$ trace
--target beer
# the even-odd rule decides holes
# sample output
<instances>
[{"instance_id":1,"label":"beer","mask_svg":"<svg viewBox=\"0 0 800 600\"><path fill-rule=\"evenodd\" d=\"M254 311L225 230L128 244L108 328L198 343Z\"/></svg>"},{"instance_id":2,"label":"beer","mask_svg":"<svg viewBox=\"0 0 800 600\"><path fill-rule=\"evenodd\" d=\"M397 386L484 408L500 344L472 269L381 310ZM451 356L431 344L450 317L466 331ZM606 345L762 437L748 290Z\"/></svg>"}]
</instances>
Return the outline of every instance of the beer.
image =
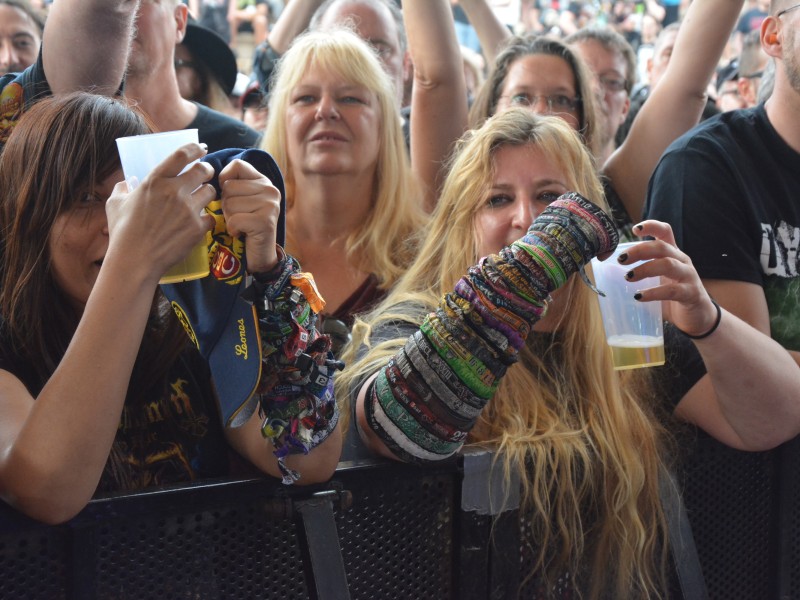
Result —
<instances>
[{"instance_id":1,"label":"beer","mask_svg":"<svg viewBox=\"0 0 800 600\"><path fill-rule=\"evenodd\" d=\"M665 355L663 337L642 335L627 334L623 335L615 335L608 338L608 343L612 352L613 362L616 370L630 369L648 366L657 366L665 364Z\"/></svg>"},{"instance_id":2,"label":"beer","mask_svg":"<svg viewBox=\"0 0 800 600\"><path fill-rule=\"evenodd\" d=\"M164 284L173 283L177 283L206 277L209 273L208 245L206 240L192 248L190 252L185 258L169 269L158 282Z\"/></svg>"}]
</instances>

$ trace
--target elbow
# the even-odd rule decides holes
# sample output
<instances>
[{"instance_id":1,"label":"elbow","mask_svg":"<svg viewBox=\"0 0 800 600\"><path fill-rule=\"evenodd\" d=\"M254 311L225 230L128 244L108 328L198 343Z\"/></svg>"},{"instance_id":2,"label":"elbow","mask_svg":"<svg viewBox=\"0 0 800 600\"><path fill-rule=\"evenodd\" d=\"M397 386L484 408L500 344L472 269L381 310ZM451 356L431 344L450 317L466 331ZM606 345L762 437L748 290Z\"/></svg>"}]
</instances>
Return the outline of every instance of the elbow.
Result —
<instances>
[{"instance_id":1,"label":"elbow","mask_svg":"<svg viewBox=\"0 0 800 600\"><path fill-rule=\"evenodd\" d=\"M86 504L80 506L72 507L56 506L36 508L33 512L25 514L36 520L48 525L60 525L66 523L76 516L85 508Z\"/></svg>"},{"instance_id":2,"label":"elbow","mask_svg":"<svg viewBox=\"0 0 800 600\"><path fill-rule=\"evenodd\" d=\"M96 482L82 486L73 478L63 480L63 473L49 466L42 465L32 460L27 460L17 452L11 460L5 463L0 474L0 498L16 510L33 519L49 525L58 525L70 520L83 510L89 502L96 486Z\"/></svg>"},{"instance_id":3,"label":"elbow","mask_svg":"<svg viewBox=\"0 0 800 600\"><path fill-rule=\"evenodd\" d=\"M69 521L81 512L88 503L89 499L71 499L55 493L43 494L28 493L24 495L16 494L5 489L2 498L7 504L28 517L47 525L60 525Z\"/></svg>"},{"instance_id":4,"label":"elbow","mask_svg":"<svg viewBox=\"0 0 800 600\"><path fill-rule=\"evenodd\" d=\"M298 456L287 459L286 464L300 473L300 477L295 484L300 486L318 484L327 482L334 475L340 459L343 443L341 427L337 425L325 440L304 456Z\"/></svg>"}]
</instances>

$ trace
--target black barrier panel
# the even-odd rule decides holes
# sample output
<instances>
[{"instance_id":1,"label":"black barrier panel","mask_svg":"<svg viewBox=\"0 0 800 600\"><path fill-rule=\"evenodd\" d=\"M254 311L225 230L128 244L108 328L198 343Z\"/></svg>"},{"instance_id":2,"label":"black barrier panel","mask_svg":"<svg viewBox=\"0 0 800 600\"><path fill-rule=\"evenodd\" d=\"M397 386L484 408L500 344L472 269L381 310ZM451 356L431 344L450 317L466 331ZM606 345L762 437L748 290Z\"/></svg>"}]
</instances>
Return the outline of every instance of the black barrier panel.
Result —
<instances>
[{"instance_id":1,"label":"black barrier panel","mask_svg":"<svg viewBox=\"0 0 800 600\"><path fill-rule=\"evenodd\" d=\"M775 588L777 524L771 522L774 473L774 458L771 453L752 453L737 451L724 446L700 432L693 452L692 461L685 472L684 499L690 519L705 580L712 600L764 600L777 597ZM745 546L738 541L743 539L749 540ZM706 540L716 540L710 545Z\"/></svg>"},{"instance_id":2,"label":"black barrier panel","mask_svg":"<svg viewBox=\"0 0 800 600\"><path fill-rule=\"evenodd\" d=\"M454 521L456 517L456 484L459 479L452 474L405 468L376 471L370 477L338 478L353 495L353 506L336 517L351 595L354 600L433 598L445 600L453 597L453 580L455 575L454 550Z\"/></svg>"},{"instance_id":3,"label":"black barrier panel","mask_svg":"<svg viewBox=\"0 0 800 600\"><path fill-rule=\"evenodd\" d=\"M0 502L0 600L121 599L235 599L328 600L367 599L504 600L508 598L575 598L561 581L548 591L522 581L529 572L536 541L514 501L498 501L496 482L485 467L491 458L467 455L427 470L374 459L341 464L332 481L320 486L286 487L269 478L209 482L94 500L75 520L52 528L23 517ZM773 560L778 551L768 543L763 547L704 549L714 574L732 579L730 598L778 598L758 585L780 586L783 599L800 599L798 548L798 502L789 502L786 520L795 536L783 537L784 561L777 582L742 581L735 570L725 568L715 557L739 553L753 560ZM714 510L690 514L694 529L731 526L732 521L751 528L750 515L717 514ZM708 487L724 484L724 474L715 473L714 455L689 477L709 477ZM759 489L764 468L756 454L748 456L756 463L743 465L756 477L752 487ZM800 492L798 462L784 464L794 475L789 495ZM701 598L678 588L670 590L669 598Z\"/></svg>"},{"instance_id":4,"label":"black barrier panel","mask_svg":"<svg viewBox=\"0 0 800 600\"><path fill-rule=\"evenodd\" d=\"M13 512L0 501L0 599L25 599L30 598L55 599L67 597L67 574L69 566L68 536L65 530L40 525L13 517L11 521L5 521L5 517Z\"/></svg>"}]
</instances>

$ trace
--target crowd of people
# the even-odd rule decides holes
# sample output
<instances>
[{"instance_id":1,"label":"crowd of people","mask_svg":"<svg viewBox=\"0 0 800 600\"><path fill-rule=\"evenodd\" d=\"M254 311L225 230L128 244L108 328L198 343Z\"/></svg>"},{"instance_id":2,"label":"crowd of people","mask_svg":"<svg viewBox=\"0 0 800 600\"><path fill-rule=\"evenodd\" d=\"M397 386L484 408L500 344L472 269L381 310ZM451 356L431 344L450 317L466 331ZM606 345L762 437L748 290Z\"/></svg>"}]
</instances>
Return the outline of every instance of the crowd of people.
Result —
<instances>
[{"instance_id":1,"label":"crowd of people","mask_svg":"<svg viewBox=\"0 0 800 600\"><path fill-rule=\"evenodd\" d=\"M498 450L497 468L520 479L537 598L565 588L587 597L667 597L670 535L662 487L674 477L692 499L690 470L698 456L685 436L730 448L726 461L759 455L776 499L782 488L776 461L800 461L782 449L800 433L800 282L798 257L800 169L800 7L789 0L553 2L479 0L291 0L280 2L147 0L0 0L0 499L28 515L51 524L68 520L99 494L258 471L301 486L330 479L341 457L376 456L421 465L444 460L472 443ZM190 316L176 314L157 281L202 236L240 240L235 272L211 269L222 283L184 289L227 298L234 283L236 305L259 332L252 345L240 319L241 347L261 362L254 394L230 390L235 368L203 350L208 338L236 321L199 300ZM663 367L617 372L605 341L596 293L583 267L632 240L643 240L619 258L632 282L660 276L660 285L637 290L636 301L662 303L667 361ZM114 141L121 136L197 128L200 143L179 148L138 185L124 180ZM690 520L730 503L747 503L749 482L736 481L700 506L688 503ZM257 36L251 73L239 73L237 32L247 19ZM732 530L696 539L701 563L723 546L747 545ZM745 556L726 567L738 573L754 569ZM209 261L219 263L219 244L209 244ZM777 511L777 501L746 510ZM215 200L217 217L202 210Z\"/></svg>"}]
</instances>

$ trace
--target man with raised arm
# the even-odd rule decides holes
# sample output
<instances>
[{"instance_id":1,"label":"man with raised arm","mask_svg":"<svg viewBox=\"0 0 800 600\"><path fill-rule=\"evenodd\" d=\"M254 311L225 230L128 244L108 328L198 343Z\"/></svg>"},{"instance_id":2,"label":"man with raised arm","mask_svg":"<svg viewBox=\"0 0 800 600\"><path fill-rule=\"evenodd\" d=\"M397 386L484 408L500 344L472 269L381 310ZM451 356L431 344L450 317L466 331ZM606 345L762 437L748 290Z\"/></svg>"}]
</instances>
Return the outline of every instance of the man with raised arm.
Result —
<instances>
[{"instance_id":1,"label":"man with raised arm","mask_svg":"<svg viewBox=\"0 0 800 600\"><path fill-rule=\"evenodd\" d=\"M50 9L38 58L33 64L20 73L10 73L0 76L0 153L7 138L23 111L36 100L48 95L83 90L112 95L120 88L127 61L134 20L140 0L55 0Z\"/></svg>"}]
</instances>

